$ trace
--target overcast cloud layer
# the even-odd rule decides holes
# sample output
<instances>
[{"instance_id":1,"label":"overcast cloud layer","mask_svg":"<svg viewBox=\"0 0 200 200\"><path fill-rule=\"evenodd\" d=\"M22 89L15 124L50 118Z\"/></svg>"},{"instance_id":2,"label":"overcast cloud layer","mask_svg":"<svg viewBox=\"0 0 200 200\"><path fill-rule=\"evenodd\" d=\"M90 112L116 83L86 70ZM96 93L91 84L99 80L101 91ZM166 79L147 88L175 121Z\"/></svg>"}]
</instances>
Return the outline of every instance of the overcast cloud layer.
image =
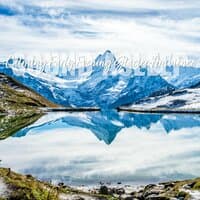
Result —
<instances>
[{"instance_id":1,"label":"overcast cloud layer","mask_svg":"<svg viewBox=\"0 0 200 200\"><path fill-rule=\"evenodd\" d=\"M116 54L131 54L140 53L146 55L159 53L164 55L175 54L185 55L196 58L200 52L200 0L194 0L189 1L183 0L103 0L74 0L40 0L42 1L34 0L30 1L26 0L0 0L0 58L5 57L15 53L31 54L32 53L45 53L56 52L60 53L97 54L107 49L111 50Z\"/></svg>"}]
</instances>

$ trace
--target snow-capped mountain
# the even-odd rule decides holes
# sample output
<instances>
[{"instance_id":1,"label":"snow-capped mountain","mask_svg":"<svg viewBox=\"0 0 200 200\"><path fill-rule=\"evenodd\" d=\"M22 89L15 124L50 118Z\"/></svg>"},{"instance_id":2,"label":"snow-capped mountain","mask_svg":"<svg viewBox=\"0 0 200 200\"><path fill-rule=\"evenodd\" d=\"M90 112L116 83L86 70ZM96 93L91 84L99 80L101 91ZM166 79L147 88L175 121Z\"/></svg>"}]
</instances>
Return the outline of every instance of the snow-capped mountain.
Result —
<instances>
[{"instance_id":1,"label":"snow-capped mountain","mask_svg":"<svg viewBox=\"0 0 200 200\"><path fill-rule=\"evenodd\" d=\"M93 64L93 69L94 71L99 69L102 70L103 68L104 73L113 74L111 75L122 73L130 74L133 71L129 70L127 71L125 67L121 66L120 64L110 50L108 50L103 53L105 54L99 55L98 55Z\"/></svg>"},{"instance_id":2,"label":"snow-capped mountain","mask_svg":"<svg viewBox=\"0 0 200 200\"><path fill-rule=\"evenodd\" d=\"M169 94L159 96L155 97L150 97L143 99L135 104L133 104L129 107L132 108L142 110L172 110L176 111L174 110L180 111L178 110L185 111L196 111L200 110L200 88L192 88L188 89L183 89L177 90Z\"/></svg>"},{"instance_id":3,"label":"snow-capped mountain","mask_svg":"<svg viewBox=\"0 0 200 200\"><path fill-rule=\"evenodd\" d=\"M200 68L196 67L192 67L190 66L186 67L180 66L177 71L177 76L170 78L172 77L168 77L167 80L169 83L175 86L180 89L186 88L195 87L199 84L200 84ZM173 66L172 71L175 71Z\"/></svg>"},{"instance_id":4,"label":"snow-capped mountain","mask_svg":"<svg viewBox=\"0 0 200 200\"><path fill-rule=\"evenodd\" d=\"M88 67L90 71L86 69L83 74L79 74L79 77L74 79L68 79L57 76L53 76L48 73L43 73L39 70L28 68L25 64L25 67L9 67L1 68L1 72L2 72L14 78L23 84L31 88L53 102L64 106L85 107L97 106L103 108L115 108L124 105L129 105L143 98L153 95L159 95L168 93L174 90L174 87L158 75L152 76L142 76L134 75L130 69L126 70L126 68L120 65L117 61L115 57L110 51L106 51L103 55L99 55L95 60L94 65Z\"/></svg>"},{"instance_id":5,"label":"snow-capped mountain","mask_svg":"<svg viewBox=\"0 0 200 200\"><path fill-rule=\"evenodd\" d=\"M130 108L132 108L142 110L161 110L159 109L167 110L171 109L175 110L175 109L180 111L196 111L200 110L200 68L194 67L185 67L179 66L177 76L173 77L174 78L168 77L166 78L169 83L170 83L176 87L176 90L168 94L155 96L153 97L148 97L138 101L130 106ZM172 68L171 67L173 73L174 70L172 66Z\"/></svg>"},{"instance_id":6,"label":"snow-capped mountain","mask_svg":"<svg viewBox=\"0 0 200 200\"><path fill-rule=\"evenodd\" d=\"M94 65L97 66L104 66L104 67L116 65L117 63L116 57L114 56L110 50L106 50L108 51L105 51L103 55L101 54L99 54L95 60Z\"/></svg>"}]
</instances>

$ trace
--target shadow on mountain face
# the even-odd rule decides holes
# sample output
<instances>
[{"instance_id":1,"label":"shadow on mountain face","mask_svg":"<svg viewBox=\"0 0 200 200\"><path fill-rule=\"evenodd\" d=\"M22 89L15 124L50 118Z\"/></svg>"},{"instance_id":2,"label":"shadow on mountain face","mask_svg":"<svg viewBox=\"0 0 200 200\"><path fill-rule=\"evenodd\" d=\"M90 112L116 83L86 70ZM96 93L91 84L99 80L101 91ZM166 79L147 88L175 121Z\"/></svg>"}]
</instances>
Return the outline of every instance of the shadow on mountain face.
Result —
<instances>
[{"instance_id":1,"label":"shadow on mountain face","mask_svg":"<svg viewBox=\"0 0 200 200\"><path fill-rule=\"evenodd\" d=\"M79 76L74 79L68 79L51 74L44 73L35 69L30 69L17 67L17 73L15 67L8 67L0 68L0 72L4 73L30 88L50 101L56 104L64 106L83 107L97 107L109 109L114 109L120 106L130 105L137 101L150 96L154 96L163 94L167 94L175 90L174 86L170 84L163 78L159 75L143 75L141 74L137 75L131 70L125 67L119 65L115 58L110 51L106 51L102 58L101 56L96 59L94 64L88 74L85 77L84 73L80 73ZM114 64L112 65L107 65L105 59ZM98 65L103 61L104 65ZM53 76L49 79L50 74ZM39 72L40 76L37 76Z\"/></svg>"},{"instance_id":2,"label":"shadow on mountain face","mask_svg":"<svg viewBox=\"0 0 200 200\"><path fill-rule=\"evenodd\" d=\"M70 126L79 127L90 130L98 139L103 141L108 145L112 143L120 131L125 128L135 127L139 129L146 128L146 130L150 130L153 124L160 123L166 133L170 133L173 130L178 130L184 128L189 128L196 127L200 126L200 115L174 115L152 114L140 114L124 112L119 112L113 110L109 111L96 112L74 113L65 113L55 119L51 119L51 117L45 121L46 120L41 120L44 122L39 123L35 123L17 132L14 136L19 137L25 136L28 132L35 129L38 133L42 130L49 130L55 128L66 128ZM47 114L44 119L48 117Z\"/></svg>"}]
</instances>

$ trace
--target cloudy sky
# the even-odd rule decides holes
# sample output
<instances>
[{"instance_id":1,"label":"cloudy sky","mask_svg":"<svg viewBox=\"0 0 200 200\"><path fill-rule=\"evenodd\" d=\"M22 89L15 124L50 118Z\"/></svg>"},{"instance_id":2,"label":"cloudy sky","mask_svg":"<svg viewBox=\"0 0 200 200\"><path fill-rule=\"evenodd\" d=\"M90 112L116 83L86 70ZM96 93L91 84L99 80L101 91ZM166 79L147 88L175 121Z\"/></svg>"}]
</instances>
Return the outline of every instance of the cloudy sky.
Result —
<instances>
[{"instance_id":1,"label":"cloudy sky","mask_svg":"<svg viewBox=\"0 0 200 200\"><path fill-rule=\"evenodd\" d=\"M93 54L97 54L108 49L112 50L116 54L132 54L139 53L145 55L160 53L164 55L175 54L179 54L194 57L198 57L200 50L200 0L194 0L120 0L40 0L42 1L34 0L30 1L26 0L0 0L0 57L5 57L12 54L17 53L29 54L33 53L48 53L53 52L62 53Z\"/></svg>"}]
</instances>

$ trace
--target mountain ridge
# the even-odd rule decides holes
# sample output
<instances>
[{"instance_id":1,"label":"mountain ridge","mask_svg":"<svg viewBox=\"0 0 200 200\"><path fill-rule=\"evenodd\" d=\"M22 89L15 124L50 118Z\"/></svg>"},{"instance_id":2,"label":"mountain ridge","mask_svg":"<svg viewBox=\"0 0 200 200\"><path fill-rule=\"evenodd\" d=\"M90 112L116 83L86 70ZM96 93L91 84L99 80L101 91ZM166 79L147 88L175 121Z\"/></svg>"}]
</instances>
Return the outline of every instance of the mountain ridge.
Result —
<instances>
[{"instance_id":1,"label":"mountain ridge","mask_svg":"<svg viewBox=\"0 0 200 200\"><path fill-rule=\"evenodd\" d=\"M62 106L75 107L99 107L102 109L110 109L117 108L121 106L128 106L134 104L143 99L150 97L164 96L182 88L187 88L198 87L200 80L200 69L189 67L188 68L180 66L180 74L171 77L169 76L165 78L158 74L152 75L148 75L148 69L140 66L138 69L139 75L133 69L122 66L117 60L110 50L108 50L96 57L92 66L86 66L80 73L75 69L75 76L53 75L50 73L43 73L36 67L35 69L24 64L26 66L18 66L12 65L15 61L9 61L10 65L4 68L0 67L0 70L33 90L44 97L53 102ZM174 75L174 66L170 67L170 72Z\"/></svg>"},{"instance_id":2,"label":"mountain ridge","mask_svg":"<svg viewBox=\"0 0 200 200\"><path fill-rule=\"evenodd\" d=\"M12 78L4 74L0 74L0 95L1 99L0 104L0 111L3 113L18 113L16 114L24 113L24 111L29 111L33 112L37 111L39 107L56 107L56 105L43 98L42 96L36 93L32 90L20 83L16 81Z\"/></svg>"},{"instance_id":3,"label":"mountain ridge","mask_svg":"<svg viewBox=\"0 0 200 200\"><path fill-rule=\"evenodd\" d=\"M124 69L117 61L114 55L108 49L104 54L97 57L90 73L82 79L78 80L68 80L57 77L45 79L48 75L37 73L33 70L29 69L6 67L1 69L5 74L9 75L23 84L27 86L51 101L62 106L81 107L91 107L96 106L105 109L117 108L118 106L130 104L139 99L146 97L155 93L167 93L175 89L174 87L168 83L160 75L150 76L135 76L131 69L124 74Z\"/></svg>"}]
</instances>

